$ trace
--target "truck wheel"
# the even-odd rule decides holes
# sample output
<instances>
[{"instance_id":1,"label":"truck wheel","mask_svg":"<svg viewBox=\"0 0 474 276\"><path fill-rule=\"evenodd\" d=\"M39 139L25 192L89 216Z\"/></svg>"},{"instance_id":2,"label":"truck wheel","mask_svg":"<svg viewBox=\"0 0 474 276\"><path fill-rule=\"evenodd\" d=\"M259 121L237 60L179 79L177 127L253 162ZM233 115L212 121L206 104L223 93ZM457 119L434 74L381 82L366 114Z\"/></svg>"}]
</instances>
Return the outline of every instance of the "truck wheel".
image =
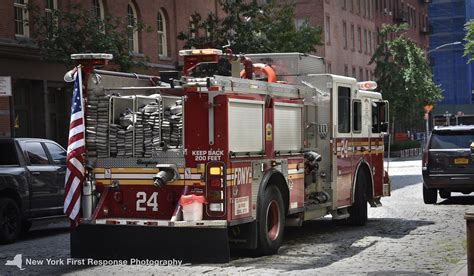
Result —
<instances>
[{"instance_id":1,"label":"truck wheel","mask_svg":"<svg viewBox=\"0 0 474 276\"><path fill-rule=\"evenodd\" d=\"M18 237L21 231L21 216L20 211L15 201L11 199L7 198L1 198L0 201L0 243L4 244L9 243L13 243Z\"/></svg>"},{"instance_id":2,"label":"truck wheel","mask_svg":"<svg viewBox=\"0 0 474 276\"><path fill-rule=\"evenodd\" d=\"M442 199L447 199L451 198L451 192L446 190L439 190L439 194Z\"/></svg>"},{"instance_id":3,"label":"truck wheel","mask_svg":"<svg viewBox=\"0 0 474 276\"><path fill-rule=\"evenodd\" d=\"M350 217L346 220L350 225L359 226L364 226L368 219L368 215L366 187L367 184L365 174L363 173L359 173L357 178L353 205L348 208L348 213L349 211Z\"/></svg>"},{"instance_id":4,"label":"truck wheel","mask_svg":"<svg viewBox=\"0 0 474 276\"><path fill-rule=\"evenodd\" d=\"M437 189L427 188L423 185L422 184L423 188L423 199L425 204L435 204L437 201Z\"/></svg>"},{"instance_id":5,"label":"truck wheel","mask_svg":"<svg viewBox=\"0 0 474 276\"><path fill-rule=\"evenodd\" d=\"M268 255L276 253L281 245L283 237L285 220L284 207L282 196L279 190L276 186L270 185L265 189L263 198L259 200L258 211L257 233L258 237L258 245L257 250L259 254Z\"/></svg>"}]
</instances>

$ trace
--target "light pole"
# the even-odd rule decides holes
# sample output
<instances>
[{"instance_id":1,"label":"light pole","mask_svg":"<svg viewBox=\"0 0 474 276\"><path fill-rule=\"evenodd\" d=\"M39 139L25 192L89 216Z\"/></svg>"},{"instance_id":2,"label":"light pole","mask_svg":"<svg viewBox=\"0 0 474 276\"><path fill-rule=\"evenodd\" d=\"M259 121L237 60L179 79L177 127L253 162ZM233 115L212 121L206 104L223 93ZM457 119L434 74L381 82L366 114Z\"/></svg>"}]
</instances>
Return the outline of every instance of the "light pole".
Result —
<instances>
[{"instance_id":1,"label":"light pole","mask_svg":"<svg viewBox=\"0 0 474 276\"><path fill-rule=\"evenodd\" d=\"M443 44L435 48L428 51L427 50L427 54L431 54L430 53L438 50L448 46L459 45L463 42L459 41L454 41L456 42L452 42L444 44Z\"/></svg>"}]
</instances>

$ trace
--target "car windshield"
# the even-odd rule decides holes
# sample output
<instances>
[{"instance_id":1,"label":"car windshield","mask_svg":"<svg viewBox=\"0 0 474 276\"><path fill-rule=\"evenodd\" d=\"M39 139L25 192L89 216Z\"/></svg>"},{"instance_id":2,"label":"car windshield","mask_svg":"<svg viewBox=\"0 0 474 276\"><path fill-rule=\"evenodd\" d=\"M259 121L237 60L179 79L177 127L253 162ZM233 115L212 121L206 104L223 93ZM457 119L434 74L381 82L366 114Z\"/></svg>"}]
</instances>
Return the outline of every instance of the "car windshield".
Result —
<instances>
[{"instance_id":1,"label":"car windshield","mask_svg":"<svg viewBox=\"0 0 474 276\"><path fill-rule=\"evenodd\" d=\"M470 148L471 143L474 141L474 131L447 131L445 132L433 132L430 148L433 149L463 149Z\"/></svg>"},{"instance_id":2,"label":"car windshield","mask_svg":"<svg viewBox=\"0 0 474 276\"><path fill-rule=\"evenodd\" d=\"M13 141L0 141L0 165L18 165L18 161Z\"/></svg>"}]
</instances>

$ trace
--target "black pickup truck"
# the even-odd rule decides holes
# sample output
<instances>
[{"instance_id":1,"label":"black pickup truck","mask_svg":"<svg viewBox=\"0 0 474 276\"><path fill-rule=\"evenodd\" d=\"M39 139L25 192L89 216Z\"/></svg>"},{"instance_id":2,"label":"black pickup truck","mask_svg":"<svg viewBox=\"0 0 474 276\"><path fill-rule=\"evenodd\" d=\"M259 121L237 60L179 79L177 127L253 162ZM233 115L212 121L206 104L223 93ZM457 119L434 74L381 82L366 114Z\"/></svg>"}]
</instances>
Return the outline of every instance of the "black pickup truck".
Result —
<instances>
[{"instance_id":1,"label":"black pickup truck","mask_svg":"<svg viewBox=\"0 0 474 276\"><path fill-rule=\"evenodd\" d=\"M66 170L66 151L54 141L42 139L28 138L17 138L13 139L0 139L0 243L13 243L22 232L27 232L33 220L56 218L63 216L64 181Z\"/></svg>"}]
</instances>

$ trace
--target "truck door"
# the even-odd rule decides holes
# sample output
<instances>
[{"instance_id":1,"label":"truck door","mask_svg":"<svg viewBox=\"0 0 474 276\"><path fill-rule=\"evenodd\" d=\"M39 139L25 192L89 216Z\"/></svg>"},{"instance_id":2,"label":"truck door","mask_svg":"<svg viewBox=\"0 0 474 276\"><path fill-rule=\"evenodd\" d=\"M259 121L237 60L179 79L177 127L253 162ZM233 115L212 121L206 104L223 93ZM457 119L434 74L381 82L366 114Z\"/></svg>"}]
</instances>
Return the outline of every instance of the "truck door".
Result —
<instances>
[{"instance_id":1,"label":"truck door","mask_svg":"<svg viewBox=\"0 0 474 276\"><path fill-rule=\"evenodd\" d=\"M333 151L335 163L335 171L336 207L347 206L351 204L352 169L352 155L351 113L351 86L347 84L337 84L333 99L333 109L335 129L335 137L334 141L335 145L335 151Z\"/></svg>"},{"instance_id":2,"label":"truck door","mask_svg":"<svg viewBox=\"0 0 474 276\"><path fill-rule=\"evenodd\" d=\"M27 163L27 168L30 174L30 194L32 214L34 216L45 216L58 212L61 208L57 206L58 189L56 185L56 169L54 165L52 165L41 142L38 141L24 142L22 145Z\"/></svg>"},{"instance_id":3,"label":"truck door","mask_svg":"<svg viewBox=\"0 0 474 276\"><path fill-rule=\"evenodd\" d=\"M53 165L54 165L56 176L54 185L57 190L57 194L54 198L55 206L59 207L62 214L62 209L64 201L64 192L66 169L66 156L67 154L65 149L54 143L48 142L44 143L48 152Z\"/></svg>"}]
</instances>

